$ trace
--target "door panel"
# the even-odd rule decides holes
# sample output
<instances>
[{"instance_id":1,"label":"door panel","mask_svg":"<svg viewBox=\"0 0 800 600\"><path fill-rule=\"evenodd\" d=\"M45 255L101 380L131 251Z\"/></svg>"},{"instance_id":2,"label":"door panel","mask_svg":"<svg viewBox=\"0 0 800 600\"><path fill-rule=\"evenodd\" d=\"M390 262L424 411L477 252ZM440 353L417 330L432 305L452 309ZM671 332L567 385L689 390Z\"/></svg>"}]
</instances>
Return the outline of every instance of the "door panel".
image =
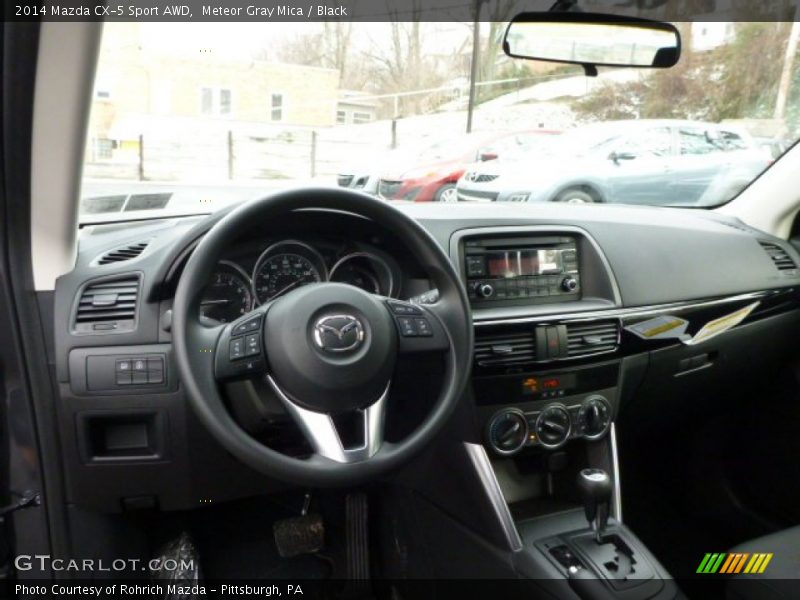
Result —
<instances>
[{"instance_id":1,"label":"door panel","mask_svg":"<svg viewBox=\"0 0 800 600\"><path fill-rule=\"evenodd\" d=\"M611 192L611 200L617 202L640 204L666 204L671 202L673 143L671 130L665 126L643 130L622 138L607 159L607 171Z\"/></svg>"}]
</instances>

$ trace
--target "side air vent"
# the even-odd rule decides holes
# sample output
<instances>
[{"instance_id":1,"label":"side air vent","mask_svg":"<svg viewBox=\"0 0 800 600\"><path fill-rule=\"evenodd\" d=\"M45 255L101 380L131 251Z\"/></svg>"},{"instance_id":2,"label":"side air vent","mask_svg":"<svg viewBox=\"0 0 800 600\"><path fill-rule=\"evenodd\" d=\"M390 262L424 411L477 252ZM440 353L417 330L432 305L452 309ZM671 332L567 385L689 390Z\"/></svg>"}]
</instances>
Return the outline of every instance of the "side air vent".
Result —
<instances>
[{"instance_id":1,"label":"side air vent","mask_svg":"<svg viewBox=\"0 0 800 600\"><path fill-rule=\"evenodd\" d=\"M82 291L75 314L74 331L78 333L83 333L119 331L129 331L134 329L140 284L139 276L134 275L110 279L88 284Z\"/></svg>"},{"instance_id":2,"label":"side air vent","mask_svg":"<svg viewBox=\"0 0 800 600\"><path fill-rule=\"evenodd\" d=\"M780 271L793 271L797 269L797 265L792 257L780 246L774 243L763 241L759 241L759 243L765 250L776 267Z\"/></svg>"},{"instance_id":3,"label":"side air vent","mask_svg":"<svg viewBox=\"0 0 800 600\"><path fill-rule=\"evenodd\" d=\"M474 357L475 362L480 366L513 365L534 362L536 358L536 341L533 328L527 331L508 333L485 333L477 332Z\"/></svg>"},{"instance_id":4,"label":"side air vent","mask_svg":"<svg viewBox=\"0 0 800 600\"><path fill-rule=\"evenodd\" d=\"M619 323L615 321L595 321L580 323L567 323L567 338L568 346L567 357L578 357L615 351L618 347L619 341Z\"/></svg>"},{"instance_id":5,"label":"side air vent","mask_svg":"<svg viewBox=\"0 0 800 600\"><path fill-rule=\"evenodd\" d=\"M111 250L101 255L96 261L96 265L103 265L120 262L127 261L137 257L142 254L149 244L149 240L137 243L128 245Z\"/></svg>"}]
</instances>

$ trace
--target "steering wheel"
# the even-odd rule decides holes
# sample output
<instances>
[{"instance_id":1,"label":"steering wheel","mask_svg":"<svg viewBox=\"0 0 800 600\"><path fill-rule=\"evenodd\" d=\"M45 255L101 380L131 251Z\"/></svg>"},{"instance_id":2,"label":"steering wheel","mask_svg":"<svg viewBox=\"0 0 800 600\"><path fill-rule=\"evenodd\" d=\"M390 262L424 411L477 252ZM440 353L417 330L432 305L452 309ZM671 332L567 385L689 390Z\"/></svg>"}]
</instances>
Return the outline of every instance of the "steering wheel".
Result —
<instances>
[{"instance_id":1,"label":"steering wheel","mask_svg":"<svg viewBox=\"0 0 800 600\"><path fill-rule=\"evenodd\" d=\"M281 192L239 206L214 225L201 240L188 260L177 287L173 307L173 348L179 374L190 402L202 422L225 449L253 469L288 482L317 487L351 485L375 478L409 460L433 438L450 416L466 384L471 366L473 332L467 296L454 267L436 240L414 220L387 203L362 193L332 188L312 188ZM200 321L200 296L223 250L256 224L268 225L276 217L304 209L324 209L355 214L395 233L424 268L440 293L437 303L422 306L381 297L349 285L325 282L301 286L230 324L210 327ZM220 382L257 377L265 379L314 450L309 457L297 458L272 450L246 433L229 414L220 392ZM384 441L386 408L391 399L391 382L397 360L414 353L442 354L445 366L441 390L426 419L400 442ZM341 436L337 423L342 417L356 421L356 435Z\"/></svg>"}]
</instances>

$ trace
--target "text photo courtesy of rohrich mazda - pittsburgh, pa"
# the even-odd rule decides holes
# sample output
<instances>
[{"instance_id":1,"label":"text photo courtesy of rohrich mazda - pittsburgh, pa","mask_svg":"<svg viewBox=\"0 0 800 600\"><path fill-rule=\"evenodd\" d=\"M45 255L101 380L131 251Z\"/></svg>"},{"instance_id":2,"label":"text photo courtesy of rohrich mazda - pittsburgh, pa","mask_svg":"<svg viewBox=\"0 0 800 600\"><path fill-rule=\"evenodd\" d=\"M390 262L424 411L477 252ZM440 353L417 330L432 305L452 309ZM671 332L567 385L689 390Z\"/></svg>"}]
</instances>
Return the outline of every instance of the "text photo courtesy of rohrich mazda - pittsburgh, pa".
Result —
<instances>
[{"instance_id":1,"label":"text photo courtesy of rohrich mazda - pittsburgh, pa","mask_svg":"<svg viewBox=\"0 0 800 600\"><path fill-rule=\"evenodd\" d=\"M800 0L327 0L316 2L252 0L7 0L0 34L0 597L183 600L280 597L331 600L446 600L478 597L533 600L747 600L800 598L800 56Z\"/></svg>"}]
</instances>

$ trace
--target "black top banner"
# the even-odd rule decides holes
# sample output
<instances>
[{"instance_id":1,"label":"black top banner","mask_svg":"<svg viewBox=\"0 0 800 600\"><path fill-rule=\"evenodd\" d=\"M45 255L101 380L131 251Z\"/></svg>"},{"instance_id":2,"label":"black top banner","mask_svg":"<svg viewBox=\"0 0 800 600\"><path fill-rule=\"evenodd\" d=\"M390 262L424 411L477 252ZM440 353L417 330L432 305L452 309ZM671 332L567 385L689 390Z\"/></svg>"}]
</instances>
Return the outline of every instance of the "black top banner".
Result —
<instances>
[{"instance_id":1,"label":"black top banner","mask_svg":"<svg viewBox=\"0 0 800 600\"><path fill-rule=\"evenodd\" d=\"M553 0L110 0L5 0L3 4L3 21L29 22L34 21L77 22L82 21L203 22L269 22L356 21L366 22L425 21L467 22L476 21L506 21L521 11L548 11L554 4ZM799 0L767 0L756 2L749 0L576 0L577 10L643 17L668 21L789 21L800 20Z\"/></svg>"}]
</instances>

